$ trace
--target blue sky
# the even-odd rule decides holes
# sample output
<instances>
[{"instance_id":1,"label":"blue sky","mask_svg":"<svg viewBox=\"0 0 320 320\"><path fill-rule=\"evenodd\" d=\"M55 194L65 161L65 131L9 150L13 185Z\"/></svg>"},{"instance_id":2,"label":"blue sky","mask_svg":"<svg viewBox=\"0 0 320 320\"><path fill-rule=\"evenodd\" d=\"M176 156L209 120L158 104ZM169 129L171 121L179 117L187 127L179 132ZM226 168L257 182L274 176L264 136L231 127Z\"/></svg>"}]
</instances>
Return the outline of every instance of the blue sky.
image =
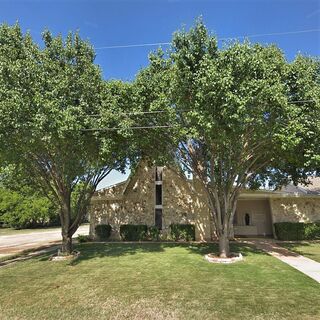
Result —
<instances>
[{"instance_id":1,"label":"blue sky","mask_svg":"<svg viewBox=\"0 0 320 320\"><path fill-rule=\"evenodd\" d=\"M70 30L79 30L82 37L88 40L96 47L165 42L170 42L173 32L185 25L188 29L201 14L208 28L220 38L259 34L263 34L320 29L320 0L314 0L184 0L112 0L19 0L0 0L0 21L12 24L18 20L24 31L29 30L36 42L41 43L41 33L46 27L55 34L60 33L64 35ZM136 73L148 63L147 57L148 53L157 47L141 47L110 49L97 49L96 63L101 66L105 79L116 78L126 80L132 80ZM255 37L250 40L265 43L276 43L284 52L290 61L298 52L314 56L320 56L320 31L294 34ZM127 177L114 172L101 186L112 184Z\"/></svg>"}]
</instances>

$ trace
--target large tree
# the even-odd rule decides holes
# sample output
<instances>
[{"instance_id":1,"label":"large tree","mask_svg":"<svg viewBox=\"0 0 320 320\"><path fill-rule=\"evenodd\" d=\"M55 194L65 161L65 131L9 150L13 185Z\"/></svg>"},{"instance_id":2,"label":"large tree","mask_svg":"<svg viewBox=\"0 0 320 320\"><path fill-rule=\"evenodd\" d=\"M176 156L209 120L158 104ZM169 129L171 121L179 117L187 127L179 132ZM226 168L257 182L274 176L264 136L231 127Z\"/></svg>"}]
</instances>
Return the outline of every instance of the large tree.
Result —
<instances>
[{"instance_id":1,"label":"large tree","mask_svg":"<svg viewBox=\"0 0 320 320\"><path fill-rule=\"evenodd\" d=\"M17 165L48 198L59 207L62 230L62 252L68 253L72 252L72 237L87 212L91 197L100 181L106 177L112 169L122 170L126 159L126 140L116 129L102 133L96 130L101 125L112 128L120 125L119 111L125 104L118 104L126 98L121 91L122 83L104 82L99 67L94 64L95 54L91 46L80 38L78 34L69 34L64 40L61 36L53 37L49 30L43 33L44 44L42 48L36 44L28 33L23 35L18 25L13 26L1 25L0 30L0 136L2 143L1 153L3 161ZM103 122L100 118L103 113Z\"/></svg>"},{"instance_id":2,"label":"large tree","mask_svg":"<svg viewBox=\"0 0 320 320\"><path fill-rule=\"evenodd\" d=\"M167 54L160 51L151 56L150 65L139 76L137 81L146 80L145 84L164 79L161 92L142 91L149 97L142 100L151 106L156 105L156 100L170 115L174 110L174 115L169 122L164 122L171 127L156 138L167 141L175 152L176 158L184 170L193 172L194 178L199 180L202 190L207 196L209 206L219 243L219 255L224 257L229 255L229 240L233 231L233 220L239 195L244 188L256 188L267 182L272 183L277 186L290 180L296 183L305 181L308 175L316 171L319 164L319 130L320 116L319 64L316 60L299 56L294 62L289 63L282 52L274 45L265 46L258 44L231 42L219 50L216 37L210 35L202 22L198 21L189 32L183 31L175 33L171 48ZM161 118L158 124L164 124Z\"/></svg>"}]
</instances>

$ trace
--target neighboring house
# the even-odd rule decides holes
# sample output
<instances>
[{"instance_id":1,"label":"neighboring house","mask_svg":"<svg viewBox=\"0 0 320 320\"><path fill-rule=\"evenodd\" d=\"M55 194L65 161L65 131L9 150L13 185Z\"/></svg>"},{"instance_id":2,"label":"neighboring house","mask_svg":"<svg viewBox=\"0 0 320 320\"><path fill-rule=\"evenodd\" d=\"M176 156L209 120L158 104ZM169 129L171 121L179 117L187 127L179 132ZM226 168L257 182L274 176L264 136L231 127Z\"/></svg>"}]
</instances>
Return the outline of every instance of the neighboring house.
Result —
<instances>
[{"instance_id":1,"label":"neighboring house","mask_svg":"<svg viewBox=\"0 0 320 320\"><path fill-rule=\"evenodd\" d=\"M206 198L201 189L196 179L188 179L183 175L168 167L149 167L141 163L130 177L126 181L104 189L97 191L92 199L90 211L90 234L93 235L96 224L110 224L113 229L113 238L119 238L119 228L121 224L145 224L150 226L154 225L166 232L171 223L186 223L195 224L196 234L196 240L212 240L215 234ZM297 186L290 185L278 191L260 190L254 191L244 190L240 195L234 220L234 236L274 236L273 223L278 222L309 222L320 221L320 178L314 178L309 186Z\"/></svg>"}]
</instances>

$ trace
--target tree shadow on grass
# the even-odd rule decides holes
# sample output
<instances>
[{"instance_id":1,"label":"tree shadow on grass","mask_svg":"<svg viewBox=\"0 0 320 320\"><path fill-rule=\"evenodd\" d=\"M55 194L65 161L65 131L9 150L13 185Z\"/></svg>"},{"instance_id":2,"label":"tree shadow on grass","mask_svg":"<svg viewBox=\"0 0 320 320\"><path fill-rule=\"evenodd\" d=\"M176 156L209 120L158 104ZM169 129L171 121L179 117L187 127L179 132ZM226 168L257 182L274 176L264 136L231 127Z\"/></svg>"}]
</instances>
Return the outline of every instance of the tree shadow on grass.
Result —
<instances>
[{"instance_id":1,"label":"tree shadow on grass","mask_svg":"<svg viewBox=\"0 0 320 320\"><path fill-rule=\"evenodd\" d=\"M166 249L175 248L185 248L187 253L202 255L203 256L208 253L218 253L218 245L215 243L174 243L163 243L159 242L141 243L136 242L130 243L118 243L107 242L103 243L86 243L75 245L76 250L80 251L79 257L69 262L68 265L73 266L92 259L109 257L109 258L133 255L140 253L163 253ZM243 256L246 256L253 253L266 255L263 251L257 249L251 245L239 243L230 243L231 251L237 253L241 252ZM51 254L47 254L39 259L41 261L47 261Z\"/></svg>"},{"instance_id":2,"label":"tree shadow on grass","mask_svg":"<svg viewBox=\"0 0 320 320\"><path fill-rule=\"evenodd\" d=\"M318 255L308 251L304 253L304 249L309 247L314 244L316 244L320 245L320 241L316 240L312 241L312 240L309 241L292 241L288 242L284 241L279 241L278 240L277 245L288 250L294 254L299 255L305 255L312 258L313 256L317 256Z\"/></svg>"},{"instance_id":3,"label":"tree shadow on grass","mask_svg":"<svg viewBox=\"0 0 320 320\"><path fill-rule=\"evenodd\" d=\"M240 253L244 256L247 256L251 254L267 255L268 254L263 251L258 249L252 245L241 243L230 242L230 251L234 253ZM192 253L198 254L200 255L204 255L210 253L214 253L218 254L219 250L218 244L216 243L199 243L201 244L196 244L194 245L190 244L188 248L191 254Z\"/></svg>"},{"instance_id":4,"label":"tree shadow on grass","mask_svg":"<svg viewBox=\"0 0 320 320\"><path fill-rule=\"evenodd\" d=\"M278 245L283 247L289 250L294 250L297 246L302 247L308 247L312 244L316 244L316 243L320 244L320 242L314 241L305 242L295 241L289 241L291 242L283 241L277 241L277 243Z\"/></svg>"},{"instance_id":5,"label":"tree shadow on grass","mask_svg":"<svg viewBox=\"0 0 320 320\"><path fill-rule=\"evenodd\" d=\"M134 255L138 253L158 253L165 252L166 249L175 248L183 248L187 249L187 252L204 256L206 253L218 252L218 245L215 243L165 243L157 242L159 243L152 242L154 243L91 243L79 245L75 248L81 252L79 257L70 263L72 265L76 265L84 261L94 258L117 257L128 255ZM231 243L231 252L240 253L244 256L252 254L258 254L265 255L267 254L251 245L236 243Z\"/></svg>"},{"instance_id":6,"label":"tree shadow on grass","mask_svg":"<svg viewBox=\"0 0 320 320\"><path fill-rule=\"evenodd\" d=\"M134 255L138 253L155 253L164 252L164 248L167 247L167 244L159 243L117 243L107 242L105 243L90 243L80 244L75 247L75 249L80 251L80 254L78 258L70 262L70 265L76 265L84 261L89 260L95 258L118 257L128 255Z\"/></svg>"}]
</instances>

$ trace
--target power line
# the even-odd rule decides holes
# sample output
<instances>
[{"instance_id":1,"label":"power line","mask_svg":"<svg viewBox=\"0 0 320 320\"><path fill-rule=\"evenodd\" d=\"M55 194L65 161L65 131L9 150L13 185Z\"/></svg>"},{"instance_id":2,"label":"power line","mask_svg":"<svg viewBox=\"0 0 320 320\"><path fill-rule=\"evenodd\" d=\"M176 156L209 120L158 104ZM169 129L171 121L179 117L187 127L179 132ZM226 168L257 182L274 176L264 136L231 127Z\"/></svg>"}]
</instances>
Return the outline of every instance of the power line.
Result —
<instances>
[{"instance_id":1,"label":"power line","mask_svg":"<svg viewBox=\"0 0 320 320\"><path fill-rule=\"evenodd\" d=\"M139 47L154 46L165 45L169 45L172 43L168 42L161 42L157 43L153 43L135 44L123 45L107 46L97 47L95 48L96 50L109 49L128 48Z\"/></svg>"},{"instance_id":2,"label":"power line","mask_svg":"<svg viewBox=\"0 0 320 320\"><path fill-rule=\"evenodd\" d=\"M183 110L176 109L172 109L170 110L161 110L145 111L127 112L120 112L116 114L121 115L138 115L151 114L164 113L173 111L174 112L186 112L193 111L192 109L188 110L187 109ZM290 101L289 104L305 103L310 102L317 102L314 100L297 100L295 101ZM101 117L101 114L94 114L90 115L86 115L86 116L93 117Z\"/></svg>"},{"instance_id":3,"label":"power line","mask_svg":"<svg viewBox=\"0 0 320 320\"><path fill-rule=\"evenodd\" d=\"M320 32L320 29L308 29L306 30L299 30L295 31L279 32L272 33L258 34L247 35L232 37L227 37L217 38L218 41L235 40L233 39L251 38L269 36L274 36L289 35L307 33L316 32ZM170 42L158 42L156 43L149 43L135 44L121 45L117 45L105 46L95 47L96 50L113 49L127 48L142 47L154 46L169 45L172 43Z\"/></svg>"},{"instance_id":4,"label":"power line","mask_svg":"<svg viewBox=\"0 0 320 320\"><path fill-rule=\"evenodd\" d=\"M178 127L178 125L155 125L153 126L142 126L122 127L115 127L97 128L93 128L83 129L80 131L111 131L125 129L134 129L132 130L141 129L156 129L171 128ZM142 111L138 113L137 112L121 113L120 114L130 115L131 114L136 115L158 113L162 113L167 112L172 110L154 110L155 111ZM289 102L289 104L301 103L310 102L315 102L315 100L297 100ZM191 110L173 110L174 111L180 112L184 112L193 111ZM88 115L90 116L95 117L99 117L102 115Z\"/></svg>"},{"instance_id":5,"label":"power line","mask_svg":"<svg viewBox=\"0 0 320 320\"><path fill-rule=\"evenodd\" d=\"M230 37L226 38L221 38L218 40L230 40L240 38L249 38L266 36L283 35L288 35L305 33L316 32L320 32L320 29L309 29L307 30L290 31L284 32L269 33L261 34L256 34L241 36L233 37L235 38Z\"/></svg>"},{"instance_id":6,"label":"power line","mask_svg":"<svg viewBox=\"0 0 320 320\"><path fill-rule=\"evenodd\" d=\"M158 126L154 125L156 126L140 126L126 127L121 127L99 128L81 129L81 131L109 131L125 129L148 129L165 128L169 128L178 127L176 126L170 125L166 125Z\"/></svg>"},{"instance_id":7,"label":"power line","mask_svg":"<svg viewBox=\"0 0 320 320\"><path fill-rule=\"evenodd\" d=\"M127 112L119 112L118 115L133 115L150 114L163 113L171 111L182 112L186 112L189 110L180 110L173 109L169 110L163 110L145 111ZM89 115L87 116L94 117L99 117L102 115L96 114L92 114L94 115Z\"/></svg>"},{"instance_id":8,"label":"power line","mask_svg":"<svg viewBox=\"0 0 320 320\"><path fill-rule=\"evenodd\" d=\"M289 104L301 103L312 102L317 102L314 100L297 100L295 101L290 101Z\"/></svg>"}]
</instances>

